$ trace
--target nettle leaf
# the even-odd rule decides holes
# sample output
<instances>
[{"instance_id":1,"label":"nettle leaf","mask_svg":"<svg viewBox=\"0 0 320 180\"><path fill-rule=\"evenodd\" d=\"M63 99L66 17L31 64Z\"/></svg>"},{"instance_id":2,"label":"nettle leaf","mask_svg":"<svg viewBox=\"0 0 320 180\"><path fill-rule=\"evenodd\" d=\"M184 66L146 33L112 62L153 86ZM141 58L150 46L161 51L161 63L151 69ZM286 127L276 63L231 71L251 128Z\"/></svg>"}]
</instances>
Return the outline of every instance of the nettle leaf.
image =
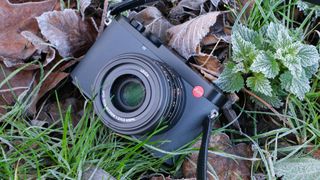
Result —
<instances>
[{"instance_id":1,"label":"nettle leaf","mask_svg":"<svg viewBox=\"0 0 320 180\"><path fill-rule=\"evenodd\" d=\"M241 62L236 64L235 65L233 69L232 68L232 73L236 73L241 72L246 73L245 67L243 63Z\"/></svg>"},{"instance_id":2,"label":"nettle leaf","mask_svg":"<svg viewBox=\"0 0 320 180\"><path fill-rule=\"evenodd\" d=\"M215 81L216 85L226 92L228 92L232 93L240 91L244 86L244 80L240 72L235 73L233 72L236 65L233 63L229 63L225 65L225 69L224 70L221 74L217 81Z\"/></svg>"},{"instance_id":3,"label":"nettle leaf","mask_svg":"<svg viewBox=\"0 0 320 180\"><path fill-rule=\"evenodd\" d=\"M281 83L281 87L287 91L294 94L295 95L300 99L303 100L306 93L309 92L311 87L310 88L309 80L303 70L303 72L300 77L293 76L289 71L287 71L281 75L280 78Z\"/></svg>"},{"instance_id":4,"label":"nettle leaf","mask_svg":"<svg viewBox=\"0 0 320 180\"><path fill-rule=\"evenodd\" d=\"M239 34L244 40L252 43L256 43L259 38L259 34L253 30L250 29L241 24L240 24L233 26L233 30L234 34L235 32L239 33Z\"/></svg>"},{"instance_id":5,"label":"nettle leaf","mask_svg":"<svg viewBox=\"0 0 320 180\"><path fill-rule=\"evenodd\" d=\"M284 66L285 66L289 69L292 74L293 75L297 77L301 76L301 74L303 70L301 59L301 58L298 57L299 50L301 46L301 43L294 43L286 47L278 49L276 52L275 57L279 59L280 59Z\"/></svg>"},{"instance_id":6,"label":"nettle leaf","mask_svg":"<svg viewBox=\"0 0 320 180\"><path fill-rule=\"evenodd\" d=\"M317 73L319 68L319 64L318 63L312 66L306 67L304 68L306 76L308 79L312 78L313 75Z\"/></svg>"},{"instance_id":7,"label":"nettle leaf","mask_svg":"<svg viewBox=\"0 0 320 180\"><path fill-rule=\"evenodd\" d=\"M277 61L269 54L263 51L261 51L256 58L252 64L250 68L253 72L260 72L264 74L267 78L272 78L276 77L279 73L280 70Z\"/></svg>"},{"instance_id":8,"label":"nettle leaf","mask_svg":"<svg viewBox=\"0 0 320 180\"><path fill-rule=\"evenodd\" d=\"M289 159L278 162L275 163L275 172L277 176L284 180L298 180L303 179L308 180L308 179L312 180L319 179L320 173L320 161L312 158L293 158Z\"/></svg>"},{"instance_id":9,"label":"nettle leaf","mask_svg":"<svg viewBox=\"0 0 320 180\"><path fill-rule=\"evenodd\" d=\"M291 44L292 43L292 39L290 36L288 29L284 26L282 24L276 23L271 22L268 27L267 30L266 34L272 44L274 44L275 49L281 48Z\"/></svg>"},{"instance_id":10,"label":"nettle leaf","mask_svg":"<svg viewBox=\"0 0 320 180\"><path fill-rule=\"evenodd\" d=\"M231 37L232 39L232 44L234 55L234 60L237 62L246 61L254 59L256 55L256 49L254 44L242 38L241 36L238 32L234 32Z\"/></svg>"},{"instance_id":11,"label":"nettle leaf","mask_svg":"<svg viewBox=\"0 0 320 180\"><path fill-rule=\"evenodd\" d=\"M248 78L246 82L247 86L253 90L253 91L262 93L263 94L268 96L272 96L272 88L269 80L262 74L256 74L255 76L251 77Z\"/></svg>"},{"instance_id":12,"label":"nettle leaf","mask_svg":"<svg viewBox=\"0 0 320 180\"><path fill-rule=\"evenodd\" d=\"M301 62L302 62L302 66L305 67L312 66L319 63L319 58L320 60L319 54L315 46L311 45L300 44L299 52L297 53L297 57L300 58Z\"/></svg>"}]
</instances>

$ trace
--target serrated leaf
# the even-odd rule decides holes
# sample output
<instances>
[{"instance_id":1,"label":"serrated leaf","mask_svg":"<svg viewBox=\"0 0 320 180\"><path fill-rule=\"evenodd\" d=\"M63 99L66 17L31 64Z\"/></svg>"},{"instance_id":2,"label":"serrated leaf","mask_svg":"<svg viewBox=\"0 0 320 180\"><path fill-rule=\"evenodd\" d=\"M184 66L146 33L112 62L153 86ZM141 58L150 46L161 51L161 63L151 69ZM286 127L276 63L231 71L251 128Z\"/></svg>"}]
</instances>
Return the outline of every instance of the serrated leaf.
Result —
<instances>
[{"instance_id":1,"label":"serrated leaf","mask_svg":"<svg viewBox=\"0 0 320 180\"><path fill-rule=\"evenodd\" d=\"M260 72L264 74L267 78L272 78L276 77L279 73L280 70L277 62L272 56L267 53L263 51L261 52L260 52L252 64L250 68L253 72Z\"/></svg>"},{"instance_id":2,"label":"serrated leaf","mask_svg":"<svg viewBox=\"0 0 320 180\"><path fill-rule=\"evenodd\" d=\"M292 38L290 37L288 29L284 26L282 24L276 23L271 22L268 27L267 29L267 33L266 34L272 44L274 45L275 49L282 48L291 44L292 42Z\"/></svg>"},{"instance_id":3,"label":"serrated leaf","mask_svg":"<svg viewBox=\"0 0 320 180\"><path fill-rule=\"evenodd\" d=\"M259 92L267 96L272 96L272 88L269 80L262 74L258 74L252 77L249 77L246 82L247 86L253 90L254 91Z\"/></svg>"},{"instance_id":4,"label":"serrated leaf","mask_svg":"<svg viewBox=\"0 0 320 180\"><path fill-rule=\"evenodd\" d=\"M197 48L199 45L202 39L210 32L210 28L218 23L220 23L219 18L224 18L220 15L224 14L221 12L215 11L217 12L212 12L199 16L184 23L170 28L167 32L167 38L171 41L167 44L178 52L185 58L187 59L196 54L197 52Z\"/></svg>"},{"instance_id":5,"label":"serrated leaf","mask_svg":"<svg viewBox=\"0 0 320 180\"><path fill-rule=\"evenodd\" d=\"M232 45L233 51L234 61L238 62L245 61L249 61L253 60L256 56L256 49L254 44L248 41L244 40L238 32L234 32L232 35Z\"/></svg>"},{"instance_id":6,"label":"serrated leaf","mask_svg":"<svg viewBox=\"0 0 320 180\"><path fill-rule=\"evenodd\" d=\"M299 77L294 76L288 71L287 71L281 75L280 78L281 83L281 87L287 91L294 94L295 95L300 99L303 100L304 96L305 98L305 93L309 92L310 90L310 86L308 78L307 78L305 73L303 71L301 76Z\"/></svg>"},{"instance_id":7,"label":"serrated leaf","mask_svg":"<svg viewBox=\"0 0 320 180\"><path fill-rule=\"evenodd\" d=\"M244 64L241 62L239 63L237 63L232 70L232 73L236 73L241 72L245 73L246 72Z\"/></svg>"},{"instance_id":8,"label":"serrated leaf","mask_svg":"<svg viewBox=\"0 0 320 180\"><path fill-rule=\"evenodd\" d=\"M301 60L295 56L294 56L289 55L285 57L282 61L284 65L288 68L292 75L296 77L300 77L302 73L303 69L301 62Z\"/></svg>"},{"instance_id":9,"label":"serrated leaf","mask_svg":"<svg viewBox=\"0 0 320 180\"><path fill-rule=\"evenodd\" d=\"M250 29L241 24L240 24L233 26L233 33L239 33L239 34L244 40L252 43L256 43L257 39L258 41L259 35L259 34L253 30Z\"/></svg>"},{"instance_id":10,"label":"serrated leaf","mask_svg":"<svg viewBox=\"0 0 320 180\"><path fill-rule=\"evenodd\" d=\"M315 46L302 44L301 43L297 57L300 58L301 62L302 62L302 66L305 67L312 66L319 63L319 58L320 60L319 54Z\"/></svg>"},{"instance_id":11,"label":"serrated leaf","mask_svg":"<svg viewBox=\"0 0 320 180\"><path fill-rule=\"evenodd\" d=\"M320 179L320 161L312 158L291 158L293 159L289 159L275 163L275 172L278 177L284 180L302 180L300 179L309 180L313 180Z\"/></svg>"},{"instance_id":12,"label":"serrated leaf","mask_svg":"<svg viewBox=\"0 0 320 180\"><path fill-rule=\"evenodd\" d=\"M304 70L307 78L310 79L313 75L317 73L319 69L319 64L318 63L312 66L306 67L305 66Z\"/></svg>"},{"instance_id":13,"label":"serrated leaf","mask_svg":"<svg viewBox=\"0 0 320 180\"><path fill-rule=\"evenodd\" d=\"M241 74L242 73L234 73L233 70L236 65L233 63L227 63L224 70L221 74L217 81L215 81L215 84L223 90L223 91L232 93L240 91L244 86L244 80Z\"/></svg>"}]
</instances>

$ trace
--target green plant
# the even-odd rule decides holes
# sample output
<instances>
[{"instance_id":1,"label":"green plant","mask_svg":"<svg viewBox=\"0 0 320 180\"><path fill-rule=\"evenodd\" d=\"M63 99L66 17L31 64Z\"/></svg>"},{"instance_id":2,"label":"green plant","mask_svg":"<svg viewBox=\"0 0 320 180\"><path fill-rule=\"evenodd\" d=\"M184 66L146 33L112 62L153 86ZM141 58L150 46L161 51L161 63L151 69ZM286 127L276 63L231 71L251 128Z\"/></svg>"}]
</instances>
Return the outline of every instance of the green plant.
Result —
<instances>
[{"instance_id":1,"label":"green plant","mask_svg":"<svg viewBox=\"0 0 320 180\"><path fill-rule=\"evenodd\" d=\"M299 35L298 31L290 30L281 24L277 23L271 23L262 28L257 32L246 27L240 24L235 26L232 33L232 60L227 63L223 72L220 77L215 83L226 92L237 92L246 86L273 106L277 107L281 106L279 94L285 92L295 94L301 101L310 89L310 84L309 79L318 71L320 58L316 46L305 44L298 39Z\"/></svg>"}]
</instances>

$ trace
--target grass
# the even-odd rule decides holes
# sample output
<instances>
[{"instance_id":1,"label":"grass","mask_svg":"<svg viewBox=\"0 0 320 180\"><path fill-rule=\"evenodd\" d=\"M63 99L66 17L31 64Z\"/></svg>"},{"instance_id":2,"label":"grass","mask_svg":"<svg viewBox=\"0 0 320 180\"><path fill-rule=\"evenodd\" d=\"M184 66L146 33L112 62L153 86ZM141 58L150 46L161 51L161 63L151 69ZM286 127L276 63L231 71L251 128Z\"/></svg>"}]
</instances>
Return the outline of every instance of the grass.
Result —
<instances>
[{"instance_id":1,"label":"grass","mask_svg":"<svg viewBox=\"0 0 320 180\"><path fill-rule=\"evenodd\" d=\"M99 167L118 179L138 179L142 177L147 177L147 174L170 174L179 177L181 172L179 170L185 155L198 150L193 148L187 148L177 152L169 153L166 157L159 159L152 156L145 147L157 149L145 141L139 141L130 137L117 134L107 129L94 114L92 104L88 99L83 110L83 116L75 128L72 123L71 108L67 109L65 113L59 107L60 119L49 127L32 125L30 119L24 113L32 98L37 92L43 81L52 71L46 73L41 69L40 74L42 80L36 88L28 90L20 96L15 97L20 100L13 106L9 112L0 118L0 179L40 179L44 178L55 179L80 179L85 171L91 167ZM275 163L294 157L301 157L310 156L313 150L318 150L320 145L320 131L319 127L320 109L320 72L312 79L312 91L307 94L305 101L300 101L290 94L287 98L281 116L285 117L291 125L289 127L277 120L277 116L269 111L247 107L249 100L245 101L244 105L239 104L237 107L241 117L245 118L246 123L251 123L253 128L248 131L241 132L233 128L230 123L212 132L213 134L226 133L231 136L234 143L244 142L252 144L253 157L248 159L212 149L209 151L217 155L234 159L244 159L252 161L251 177L255 178L256 173L263 173L267 179L276 179L275 168ZM303 22L295 22L293 10L297 1L293 0L286 1L266 0L256 0L249 16L244 18L245 10L249 8L250 0L239 13L235 13L237 19L251 28L257 29L272 21L280 21L288 27L296 27L304 32L303 38L307 39L314 27L311 27L313 12L306 16ZM175 167L169 167L163 164L165 160L176 154L182 155ZM8 83L9 79L24 68L23 67L15 71L0 83L0 87ZM258 126L267 121L274 124L276 128L268 128L262 129ZM59 102L59 95L55 93L51 95ZM216 174L212 168L212 174Z\"/></svg>"}]
</instances>

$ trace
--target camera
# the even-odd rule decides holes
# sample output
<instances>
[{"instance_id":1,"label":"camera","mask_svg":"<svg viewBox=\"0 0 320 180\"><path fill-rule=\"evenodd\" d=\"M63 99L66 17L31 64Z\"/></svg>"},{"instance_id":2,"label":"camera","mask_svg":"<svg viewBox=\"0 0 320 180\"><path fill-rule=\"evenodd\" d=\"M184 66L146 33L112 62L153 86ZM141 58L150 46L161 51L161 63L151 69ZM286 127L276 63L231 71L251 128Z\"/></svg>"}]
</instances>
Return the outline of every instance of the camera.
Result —
<instances>
[{"instance_id":1,"label":"camera","mask_svg":"<svg viewBox=\"0 0 320 180\"><path fill-rule=\"evenodd\" d=\"M161 131L150 138L149 142L161 150L171 152L179 149L192 141L200 135L202 131L202 121L207 118L210 113L217 113L221 107L225 104L226 99L222 91L213 84L204 79L199 73L188 66L188 61L180 56L174 51L167 47L153 34L146 32L145 28L142 23L134 19L129 19L119 14L106 29L86 55L75 68L71 74L74 84L80 88L87 97L93 99L94 109L105 125L114 131L121 134L134 136L139 139L144 140L148 134L160 127L164 127ZM154 155L160 157L164 155L162 153L153 151Z\"/></svg>"}]
</instances>

